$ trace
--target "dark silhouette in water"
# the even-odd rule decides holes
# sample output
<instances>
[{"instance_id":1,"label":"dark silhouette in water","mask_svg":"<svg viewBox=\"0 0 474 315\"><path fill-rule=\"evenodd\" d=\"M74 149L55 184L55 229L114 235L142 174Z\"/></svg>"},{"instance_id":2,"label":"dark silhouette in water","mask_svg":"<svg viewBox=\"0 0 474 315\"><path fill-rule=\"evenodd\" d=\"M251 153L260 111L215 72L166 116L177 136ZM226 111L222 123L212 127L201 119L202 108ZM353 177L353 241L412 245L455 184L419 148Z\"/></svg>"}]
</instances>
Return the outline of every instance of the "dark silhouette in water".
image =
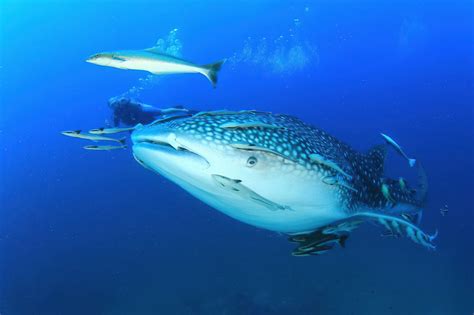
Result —
<instances>
[{"instance_id":1,"label":"dark silhouette in water","mask_svg":"<svg viewBox=\"0 0 474 315\"><path fill-rule=\"evenodd\" d=\"M148 124L156 120L156 117L161 115L161 110L157 109L152 106L144 104L132 99L124 97L113 97L108 100L108 105L113 112L113 118L114 126L118 126L122 124L129 126L133 126L139 123Z\"/></svg>"},{"instance_id":2,"label":"dark silhouette in water","mask_svg":"<svg viewBox=\"0 0 474 315\"><path fill-rule=\"evenodd\" d=\"M142 103L133 99L125 97L113 97L108 100L108 105L113 112L113 116L114 126L124 125L129 126L134 126L140 123L144 125L148 124L158 119L177 117L190 116L198 112L198 111L185 108L180 105L170 108L160 109L150 105Z\"/></svg>"}]
</instances>

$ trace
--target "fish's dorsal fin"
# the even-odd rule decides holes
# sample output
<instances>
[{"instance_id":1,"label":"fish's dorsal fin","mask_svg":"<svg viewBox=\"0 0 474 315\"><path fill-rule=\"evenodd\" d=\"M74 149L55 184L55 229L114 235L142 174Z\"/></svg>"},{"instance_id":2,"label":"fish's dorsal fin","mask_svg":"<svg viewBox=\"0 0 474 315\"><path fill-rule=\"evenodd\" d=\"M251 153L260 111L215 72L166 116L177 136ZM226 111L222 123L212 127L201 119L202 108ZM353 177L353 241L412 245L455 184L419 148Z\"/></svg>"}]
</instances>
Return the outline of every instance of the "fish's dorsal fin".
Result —
<instances>
[{"instance_id":1,"label":"fish's dorsal fin","mask_svg":"<svg viewBox=\"0 0 474 315\"><path fill-rule=\"evenodd\" d=\"M149 48L143 49L146 51L151 53L158 54L162 55L165 54L163 50L160 48L156 46L154 46Z\"/></svg>"}]
</instances>

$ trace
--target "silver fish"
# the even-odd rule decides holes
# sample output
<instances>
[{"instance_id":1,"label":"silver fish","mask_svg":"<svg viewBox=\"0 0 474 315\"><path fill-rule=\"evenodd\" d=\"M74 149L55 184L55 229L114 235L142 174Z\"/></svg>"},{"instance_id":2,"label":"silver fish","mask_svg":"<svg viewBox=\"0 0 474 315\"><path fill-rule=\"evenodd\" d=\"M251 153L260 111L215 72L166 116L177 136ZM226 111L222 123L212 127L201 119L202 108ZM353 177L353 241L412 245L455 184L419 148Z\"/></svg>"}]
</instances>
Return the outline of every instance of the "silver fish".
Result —
<instances>
[{"instance_id":1,"label":"silver fish","mask_svg":"<svg viewBox=\"0 0 474 315\"><path fill-rule=\"evenodd\" d=\"M381 135L386 141L389 144L401 155L408 160L410 168L411 167L413 167L415 165L416 161L416 159L409 158L398 144L389 136L385 134L381 133Z\"/></svg>"},{"instance_id":2,"label":"silver fish","mask_svg":"<svg viewBox=\"0 0 474 315\"><path fill-rule=\"evenodd\" d=\"M122 128L114 127L112 128L98 128L89 130L89 133L92 134L100 135L103 134L112 134L130 131L134 130L137 127L126 127Z\"/></svg>"},{"instance_id":3,"label":"silver fish","mask_svg":"<svg viewBox=\"0 0 474 315\"><path fill-rule=\"evenodd\" d=\"M125 149L128 147L125 145L118 146L102 145L90 145L82 147L87 150L106 151L108 151L120 149Z\"/></svg>"},{"instance_id":4,"label":"silver fish","mask_svg":"<svg viewBox=\"0 0 474 315\"><path fill-rule=\"evenodd\" d=\"M171 74L198 73L204 75L211 83L215 87L217 83L217 75L224 61L224 60L205 65L197 65L188 61L166 54L154 47L142 50L127 50L108 52L104 52L95 54L90 57L86 61L94 64L122 69L141 70L147 71L153 74L160 75Z\"/></svg>"},{"instance_id":5,"label":"silver fish","mask_svg":"<svg viewBox=\"0 0 474 315\"><path fill-rule=\"evenodd\" d=\"M80 131L82 130L75 130L73 131L62 131L61 134L71 137L76 138L88 140L96 142L99 141L112 141L117 142L123 145L125 142L126 138L117 139L108 137L106 137L94 134L85 133L85 134Z\"/></svg>"}]
</instances>

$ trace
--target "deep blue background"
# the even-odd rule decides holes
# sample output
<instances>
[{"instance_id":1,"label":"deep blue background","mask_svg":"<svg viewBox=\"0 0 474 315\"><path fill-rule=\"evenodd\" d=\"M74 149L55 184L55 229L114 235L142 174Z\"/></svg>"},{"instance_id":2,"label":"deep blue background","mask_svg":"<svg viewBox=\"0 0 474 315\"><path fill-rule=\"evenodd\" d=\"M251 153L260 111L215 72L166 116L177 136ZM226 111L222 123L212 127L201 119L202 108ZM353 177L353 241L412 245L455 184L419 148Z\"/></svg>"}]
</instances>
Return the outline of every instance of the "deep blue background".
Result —
<instances>
[{"instance_id":1,"label":"deep blue background","mask_svg":"<svg viewBox=\"0 0 474 315\"><path fill-rule=\"evenodd\" d=\"M11 1L0 2L0 311L1 315L56 314L469 314L474 313L473 177L474 100L472 3L468 1L326 1L290 3L284 1L234 2L195 1L183 2L88 1L60 3ZM80 149L85 142L61 136L60 130L101 127L109 116L106 100L127 90L146 74L85 64L87 56L103 50L148 48L177 27L184 57L203 64L240 53L249 37L273 41L281 35L298 34L284 45L298 43L311 50L303 68L275 71L265 63L243 61L225 64L216 90L201 76L187 75L163 77L141 94L141 100L162 108L179 104L198 109L255 109L293 114L324 129L362 151L382 141L379 131L392 135L426 167L430 182L430 202L421 225L429 232L439 228L438 251L429 252L406 239L380 239L381 229L367 224L352 234L346 249L337 249L322 257L300 258L289 256L292 246L284 236L251 227L233 220L202 204L174 185L137 165L129 151L91 152ZM394 175L412 176L403 160L393 153L386 168ZM447 203L450 215L442 217L438 210Z\"/></svg>"}]
</instances>

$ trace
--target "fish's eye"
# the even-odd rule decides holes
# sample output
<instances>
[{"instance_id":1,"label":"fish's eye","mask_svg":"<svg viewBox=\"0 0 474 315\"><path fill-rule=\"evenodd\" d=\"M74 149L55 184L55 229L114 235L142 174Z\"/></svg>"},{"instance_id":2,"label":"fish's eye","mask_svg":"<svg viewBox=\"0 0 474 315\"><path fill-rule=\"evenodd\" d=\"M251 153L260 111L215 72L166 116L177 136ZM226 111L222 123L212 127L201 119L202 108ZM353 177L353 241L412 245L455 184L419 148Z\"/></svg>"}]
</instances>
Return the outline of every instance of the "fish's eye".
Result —
<instances>
[{"instance_id":1,"label":"fish's eye","mask_svg":"<svg viewBox=\"0 0 474 315\"><path fill-rule=\"evenodd\" d=\"M250 157L249 157L247 161L247 165L248 167L252 167L256 165L258 161L256 157L252 156Z\"/></svg>"}]
</instances>

